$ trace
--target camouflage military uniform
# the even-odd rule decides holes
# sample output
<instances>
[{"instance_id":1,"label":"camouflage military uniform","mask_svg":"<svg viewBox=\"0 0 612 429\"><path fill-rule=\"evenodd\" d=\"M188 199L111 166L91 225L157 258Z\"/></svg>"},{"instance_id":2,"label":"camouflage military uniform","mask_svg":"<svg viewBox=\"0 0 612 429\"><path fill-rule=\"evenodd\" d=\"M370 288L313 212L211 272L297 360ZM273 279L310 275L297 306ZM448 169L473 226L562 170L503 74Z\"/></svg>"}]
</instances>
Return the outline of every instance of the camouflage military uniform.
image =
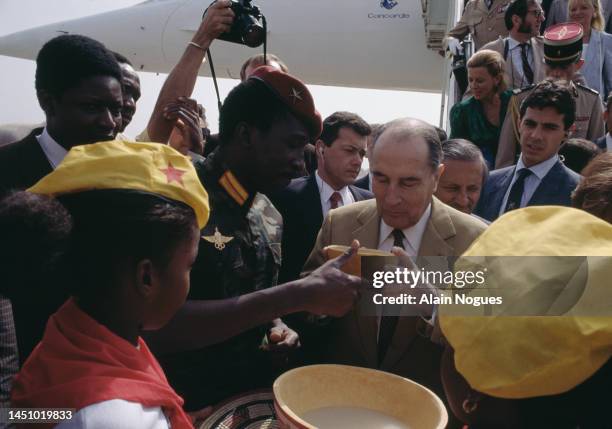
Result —
<instances>
[{"instance_id":1,"label":"camouflage military uniform","mask_svg":"<svg viewBox=\"0 0 612 429\"><path fill-rule=\"evenodd\" d=\"M576 116L573 130L570 137L577 138L582 138L592 141L604 135L603 108L598 92L576 82L570 82L570 89L575 98L576 106ZM521 89L517 89L510 100L505 120L502 126L495 165L496 169L514 165L518 157L517 151L520 152L519 140L520 106L536 85L532 85Z\"/></svg>"},{"instance_id":2,"label":"camouflage military uniform","mask_svg":"<svg viewBox=\"0 0 612 429\"><path fill-rule=\"evenodd\" d=\"M193 268L191 278L191 288L188 299L203 300L219 300L239 296L276 285L281 259L282 218L267 197L261 194L249 195L230 171L224 165L218 149L205 160L196 160L195 165L202 182L209 195L211 211L208 223L201 233L198 258ZM272 373L265 355L259 349L267 328L263 326L245 332L219 344L213 345L201 350L179 353L169 356L164 356L160 360L171 384L186 401L185 408L189 410L198 409L242 392L271 384ZM214 329L214 326L203 326L193 329Z\"/></svg>"}]
</instances>

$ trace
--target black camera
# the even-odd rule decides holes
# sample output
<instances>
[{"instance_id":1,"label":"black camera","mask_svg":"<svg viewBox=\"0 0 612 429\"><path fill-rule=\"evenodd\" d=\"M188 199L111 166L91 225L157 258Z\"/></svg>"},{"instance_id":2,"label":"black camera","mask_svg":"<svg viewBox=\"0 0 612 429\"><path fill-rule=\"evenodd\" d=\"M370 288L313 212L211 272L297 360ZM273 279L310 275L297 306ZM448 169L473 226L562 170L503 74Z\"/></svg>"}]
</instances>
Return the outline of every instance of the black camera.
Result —
<instances>
[{"instance_id":1,"label":"black camera","mask_svg":"<svg viewBox=\"0 0 612 429\"><path fill-rule=\"evenodd\" d=\"M232 0L231 8L234 12L235 16L232 26L229 32L221 34L218 39L230 42L242 44L251 47L258 47L264 42L266 34L265 23L265 18L257 6L253 5L250 0Z\"/></svg>"}]
</instances>

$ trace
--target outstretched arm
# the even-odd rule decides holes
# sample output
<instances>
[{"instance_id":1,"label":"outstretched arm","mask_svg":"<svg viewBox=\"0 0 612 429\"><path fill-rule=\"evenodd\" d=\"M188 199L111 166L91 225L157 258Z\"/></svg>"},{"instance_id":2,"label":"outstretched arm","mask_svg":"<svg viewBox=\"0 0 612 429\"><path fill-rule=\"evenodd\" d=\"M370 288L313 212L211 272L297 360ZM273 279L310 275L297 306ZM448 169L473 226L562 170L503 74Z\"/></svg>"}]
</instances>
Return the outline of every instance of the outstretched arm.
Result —
<instances>
[{"instance_id":1,"label":"outstretched arm","mask_svg":"<svg viewBox=\"0 0 612 429\"><path fill-rule=\"evenodd\" d=\"M190 97L193 91L198 74L206 53L213 40L223 33L229 31L234 18L234 14L230 7L231 0L218 0L209 7L198 29L178 62L168 76L161 90L147 127L148 136L151 141L163 143L167 142L175 122L164 118L164 109L168 104L173 103L180 97Z\"/></svg>"},{"instance_id":2,"label":"outstretched arm","mask_svg":"<svg viewBox=\"0 0 612 429\"><path fill-rule=\"evenodd\" d=\"M154 351L160 354L200 348L226 340L251 328L267 324L284 315L296 312L305 311L317 314L326 314L340 317L349 311L358 297L362 279L358 277L346 274L339 270L357 250L360 244L355 241L350 251L322 265L308 276L299 280L232 298L221 300L197 300L188 301L175 316L172 321L159 331L151 332L147 337L147 342Z\"/></svg>"}]
</instances>

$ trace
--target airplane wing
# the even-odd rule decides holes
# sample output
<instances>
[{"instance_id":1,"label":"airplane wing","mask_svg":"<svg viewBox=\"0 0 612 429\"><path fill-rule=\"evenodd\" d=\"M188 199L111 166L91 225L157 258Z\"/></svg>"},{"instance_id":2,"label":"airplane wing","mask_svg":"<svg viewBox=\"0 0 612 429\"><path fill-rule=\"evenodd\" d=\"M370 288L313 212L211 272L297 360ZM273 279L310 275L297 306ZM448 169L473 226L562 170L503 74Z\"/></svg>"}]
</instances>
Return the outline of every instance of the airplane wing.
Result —
<instances>
[{"instance_id":1,"label":"airplane wing","mask_svg":"<svg viewBox=\"0 0 612 429\"><path fill-rule=\"evenodd\" d=\"M266 16L268 24L268 51L276 54L288 64L292 72L310 84L383 89L394 89L441 92L447 80L445 61L436 52L449 24L450 13L457 0L287 0L259 0L255 2ZM43 26L0 37L0 55L34 59L41 46L48 40L60 34L71 33L83 34L102 41L108 47L125 55L141 71L167 73L172 69L196 30L207 5L200 0L150 0L131 7L88 17ZM211 47L217 75L221 77L238 78L241 65L245 59L261 50L216 40ZM209 76L209 67L204 63L199 74Z\"/></svg>"}]
</instances>

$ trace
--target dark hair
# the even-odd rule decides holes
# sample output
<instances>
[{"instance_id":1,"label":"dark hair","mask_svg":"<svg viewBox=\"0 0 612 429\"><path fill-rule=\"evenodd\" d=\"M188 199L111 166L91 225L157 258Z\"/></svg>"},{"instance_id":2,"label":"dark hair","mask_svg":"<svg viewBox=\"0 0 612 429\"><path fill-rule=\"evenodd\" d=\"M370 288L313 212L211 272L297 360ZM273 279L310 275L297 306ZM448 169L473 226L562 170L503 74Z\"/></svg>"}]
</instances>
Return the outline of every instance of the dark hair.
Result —
<instances>
[{"instance_id":1,"label":"dark hair","mask_svg":"<svg viewBox=\"0 0 612 429\"><path fill-rule=\"evenodd\" d=\"M240 74L240 78L242 82L247 79L246 70L249 65L254 64L258 66L264 66L264 54L257 54L252 56L245 61L241 67ZM278 63L282 71L289 74L289 70L285 63L277 56L273 54L267 53L266 56L267 63L265 63L269 65L273 61Z\"/></svg>"},{"instance_id":2,"label":"dark hair","mask_svg":"<svg viewBox=\"0 0 612 429\"><path fill-rule=\"evenodd\" d=\"M39 52L36 61L37 65L35 79L35 86L37 91L46 91L56 97L61 96L65 91L78 85L82 79L94 76L106 76L115 77L120 83L122 78L120 67L112 53L106 49L104 45L97 41L81 35L62 35L48 41Z\"/></svg>"},{"instance_id":3,"label":"dark hair","mask_svg":"<svg viewBox=\"0 0 612 429\"><path fill-rule=\"evenodd\" d=\"M521 104L520 109L520 118L523 118L528 108L533 108L541 110L547 108L554 108L559 114L563 115L564 128L567 130L571 127L575 120L576 103L565 81L560 80L556 81L547 79L537 85L525 99Z\"/></svg>"},{"instance_id":4,"label":"dark hair","mask_svg":"<svg viewBox=\"0 0 612 429\"><path fill-rule=\"evenodd\" d=\"M352 130L360 136L367 136L371 134L371 126L358 115L354 113L340 111L332 114L323 120L323 128L319 139L323 141L326 146L330 146L338 138L338 134L341 128L348 128Z\"/></svg>"},{"instance_id":5,"label":"dark hair","mask_svg":"<svg viewBox=\"0 0 612 429\"><path fill-rule=\"evenodd\" d=\"M582 209L609 222L612 222L612 152L605 152L595 157L583 170L584 176L572 194L572 203L574 207Z\"/></svg>"},{"instance_id":6,"label":"dark hair","mask_svg":"<svg viewBox=\"0 0 612 429\"><path fill-rule=\"evenodd\" d=\"M443 142L447 140L448 140L448 135L446 131L440 127L436 126L434 126L438 135L440 141Z\"/></svg>"},{"instance_id":7,"label":"dark hair","mask_svg":"<svg viewBox=\"0 0 612 429\"><path fill-rule=\"evenodd\" d=\"M451 139L442 142L443 163L446 160L453 160L471 162L480 162L483 167L483 172L482 183L484 184L488 176L489 169L480 149L476 145L469 141L464 139Z\"/></svg>"},{"instance_id":8,"label":"dark hair","mask_svg":"<svg viewBox=\"0 0 612 429\"><path fill-rule=\"evenodd\" d=\"M160 267L166 267L177 245L191 235L196 227L196 220L194 210L183 203L152 194L128 190L93 190L57 197L66 208L73 219L73 226L70 244L66 260L71 266L71 276L72 294L76 296L94 296L115 281L116 269L122 264L148 259Z\"/></svg>"},{"instance_id":9,"label":"dark hair","mask_svg":"<svg viewBox=\"0 0 612 429\"><path fill-rule=\"evenodd\" d=\"M22 191L7 194L0 202L0 234L2 241L0 248L0 272L2 277L0 293L10 298L16 293L24 293L23 289L30 287L40 287L46 282L52 283L51 279L52 275L58 267L60 260L66 249L72 226L71 217L63 206L54 199L43 195L37 195Z\"/></svg>"},{"instance_id":10,"label":"dark hair","mask_svg":"<svg viewBox=\"0 0 612 429\"><path fill-rule=\"evenodd\" d=\"M564 159L563 164L575 172L581 175L581 172L592 159L602 151L595 143L585 139L576 138L572 138L565 141L563 145L560 148L559 153Z\"/></svg>"},{"instance_id":11,"label":"dark hair","mask_svg":"<svg viewBox=\"0 0 612 429\"><path fill-rule=\"evenodd\" d=\"M383 126L378 137L372 143L369 154L373 155L375 147L381 136L388 132L392 132L396 133L396 138L402 140L408 139L416 137L420 137L424 139L428 147L429 157L429 162L432 169L435 170L439 167L442 159L442 152L441 143L435 128L424 121L412 118L400 118L387 123Z\"/></svg>"},{"instance_id":12,"label":"dark hair","mask_svg":"<svg viewBox=\"0 0 612 429\"><path fill-rule=\"evenodd\" d=\"M133 69L133 65L128 59L128 58L121 54L117 52L113 51L111 51L116 60L119 64L126 64L132 67Z\"/></svg>"},{"instance_id":13,"label":"dark hair","mask_svg":"<svg viewBox=\"0 0 612 429\"><path fill-rule=\"evenodd\" d=\"M267 132L274 122L291 114L287 106L262 82L256 79L249 79L242 82L232 89L224 101L219 114L219 136L221 145L229 143L238 124L244 122L258 129L263 132Z\"/></svg>"},{"instance_id":14,"label":"dark hair","mask_svg":"<svg viewBox=\"0 0 612 429\"><path fill-rule=\"evenodd\" d=\"M2 253L2 263L26 261L29 268L38 272L46 271L49 258L58 263L53 266L53 273L63 275L58 293L68 290L71 295L94 297L110 285L116 284L117 271L121 265L150 258L157 266L164 268L168 264L177 244L189 237L197 227L193 209L183 203L146 193L127 190L93 190L60 196L56 199L24 192L18 192L1 201L0 208L0 223L3 240ZM7 266L6 272L16 271L14 267ZM45 286L55 287L58 283Z\"/></svg>"},{"instance_id":15,"label":"dark hair","mask_svg":"<svg viewBox=\"0 0 612 429\"><path fill-rule=\"evenodd\" d=\"M513 0L510 4L506 10L504 17L505 25L507 30L511 30L513 26L512 17L515 15L519 17L524 20L528 12L529 5L537 4L535 0Z\"/></svg>"}]
</instances>

